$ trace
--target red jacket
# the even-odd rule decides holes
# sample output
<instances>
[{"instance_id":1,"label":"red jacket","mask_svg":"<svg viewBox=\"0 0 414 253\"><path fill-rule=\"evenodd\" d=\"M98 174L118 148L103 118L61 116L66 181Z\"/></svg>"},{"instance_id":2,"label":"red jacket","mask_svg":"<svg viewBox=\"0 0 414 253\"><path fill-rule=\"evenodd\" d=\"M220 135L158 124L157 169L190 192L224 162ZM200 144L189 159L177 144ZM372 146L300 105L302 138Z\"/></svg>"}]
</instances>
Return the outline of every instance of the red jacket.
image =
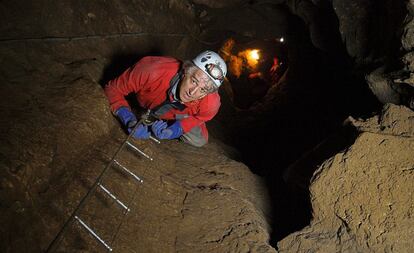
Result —
<instances>
[{"instance_id":1,"label":"red jacket","mask_svg":"<svg viewBox=\"0 0 414 253\"><path fill-rule=\"evenodd\" d=\"M137 100L141 107L148 109L152 109L164 102L167 98L167 92L170 87L170 81L179 70L182 63L173 58L167 57L144 57L133 66L129 68L121 75L108 83L105 88L105 93L108 99L113 113L122 106L129 106L125 96L131 93L135 93ZM186 108L182 111L173 108L161 116L161 119L170 120L179 119L184 133L190 132L193 127L200 126L204 137L208 140L208 133L204 123L214 117L218 112L220 105L220 98L217 92L209 94L201 99L185 103Z\"/></svg>"}]
</instances>

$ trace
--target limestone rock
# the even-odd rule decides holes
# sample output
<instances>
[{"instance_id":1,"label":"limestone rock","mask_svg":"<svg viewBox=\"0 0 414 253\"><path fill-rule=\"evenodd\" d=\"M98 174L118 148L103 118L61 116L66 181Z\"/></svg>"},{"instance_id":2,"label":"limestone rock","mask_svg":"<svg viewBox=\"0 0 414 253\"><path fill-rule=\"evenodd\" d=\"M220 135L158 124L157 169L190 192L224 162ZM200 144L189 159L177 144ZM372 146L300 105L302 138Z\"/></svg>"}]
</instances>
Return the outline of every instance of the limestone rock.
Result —
<instances>
[{"instance_id":1,"label":"limestone rock","mask_svg":"<svg viewBox=\"0 0 414 253\"><path fill-rule=\"evenodd\" d=\"M313 218L310 225L303 230L290 235L278 243L279 252L409 252L414 246L412 241L414 221L412 217L414 213L414 200L412 190L414 186L414 139L412 133L412 125L413 112L406 108L390 105L385 108L380 117L370 120L370 124L374 124L379 131L362 132L357 138L352 146L324 162L314 174L310 187L313 212Z\"/></svg>"},{"instance_id":2,"label":"limestone rock","mask_svg":"<svg viewBox=\"0 0 414 253\"><path fill-rule=\"evenodd\" d=\"M44 43L37 41L28 44L6 43L0 49L4 61L9 63L2 66L0 76L2 83L0 91L3 96L0 102L0 110L4 113L0 119L0 215L0 252L44 252L88 191L126 137L118 122L109 111L109 107L101 86L106 74L113 75L128 63L127 59L137 60L136 52L153 46L153 41L150 37L124 38L120 40L93 40L60 41L56 43ZM175 141L165 141L160 145L149 142L137 142L140 148L155 158L152 164L138 156L125 152L119 158L121 162L145 180L141 186L131 178L117 170L111 170L103 184L132 210L125 217L121 215L123 210L110 198L101 191L92 198L80 212L80 216L118 252L233 252L276 252L269 244L270 235L268 197L264 183L244 165L231 159L227 148L212 139L210 144L200 149ZM103 247L79 226L74 224L68 231L56 252L102 252ZM188 53L190 42L180 37L173 39L167 36L157 40L168 54L177 54L177 50ZM111 51L118 51L121 60L111 59ZM117 67L116 71L108 65L109 61ZM98 12L94 12L91 18L98 17Z\"/></svg>"}]
</instances>

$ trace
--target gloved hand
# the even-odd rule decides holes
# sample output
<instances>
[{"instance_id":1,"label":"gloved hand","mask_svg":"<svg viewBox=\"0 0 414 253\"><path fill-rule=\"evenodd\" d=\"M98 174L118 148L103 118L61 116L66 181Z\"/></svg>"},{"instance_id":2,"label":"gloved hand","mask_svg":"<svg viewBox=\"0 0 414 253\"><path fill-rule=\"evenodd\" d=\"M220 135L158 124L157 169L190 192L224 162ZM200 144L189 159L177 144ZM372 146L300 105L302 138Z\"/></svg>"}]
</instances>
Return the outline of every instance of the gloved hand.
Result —
<instances>
[{"instance_id":1,"label":"gloved hand","mask_svg":"<svg viewBox=\"0 0 414 253\"><path fill-rule=\"evenodd\" d=\"M148 131L148 127L147 125L139 124L135 131L133 135L134 138L139 139L149 139L150 135L150 132ZM128 128L128 133L132 133L130 132L134 129L132 128Z\"/></svg>"},{"instance_id":2,"label":"gloved hand","mask_svg":"<svg viewBox=\"0 0 414 253\"><path fill-rule=\"evenodd\" d=\"M152 131L157 138L162 139L173 139L177 138L181 136L183 132L183 130L179 121L175 121L175 123L168 127L166 122L161 120L158 120L153 123L152 127Z\"/></svg>"},{"instance_id":3,"label":"gloved hand","mask_svg":"<svg viewBox=\"0 0 414 253\"><path fill-rule=\"evenodd\" d=\"M124 107L121 107L115 111L115 114L121 122L126 128L130 128L134 127L137 123L137 119L135 115L132 113L128 107L122 106Z\"/></svg>"},{"instance_id":4,"label":"gloved hand","mask_svg":"<svg viewBox=\"0 0 414 253\"><path fill-rule=\"evenodd\" d=\"M115 114L119 119L123 125L123 126L127 128L128 133L131 133L138 121L137 120L136 116L132 113L128 107L120 107L115 113ZM134 138L139 139L148 139L150 136L150 132L148 131L148 127L145 125L140 124L136 129L133 135Z\"/></svg>"}]
</instances>

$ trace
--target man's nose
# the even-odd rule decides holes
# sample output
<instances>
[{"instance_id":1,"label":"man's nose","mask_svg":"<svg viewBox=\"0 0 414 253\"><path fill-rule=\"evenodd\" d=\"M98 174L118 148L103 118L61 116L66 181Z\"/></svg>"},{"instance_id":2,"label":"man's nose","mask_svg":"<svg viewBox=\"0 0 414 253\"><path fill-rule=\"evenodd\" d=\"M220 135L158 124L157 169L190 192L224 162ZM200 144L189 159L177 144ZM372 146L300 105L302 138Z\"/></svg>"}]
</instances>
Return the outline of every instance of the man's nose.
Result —
<instances>
[{"instance_id":1,"label":"man's nose","mask_svg":"<svg viewBox=\"0 0 414 253\"><path fill-rule=\"evenodd\" d=\"M189 93L190 95L194 95L197 91L199 87L197 86L195 86L189 89Z\"/></svg>"}]
</instances>

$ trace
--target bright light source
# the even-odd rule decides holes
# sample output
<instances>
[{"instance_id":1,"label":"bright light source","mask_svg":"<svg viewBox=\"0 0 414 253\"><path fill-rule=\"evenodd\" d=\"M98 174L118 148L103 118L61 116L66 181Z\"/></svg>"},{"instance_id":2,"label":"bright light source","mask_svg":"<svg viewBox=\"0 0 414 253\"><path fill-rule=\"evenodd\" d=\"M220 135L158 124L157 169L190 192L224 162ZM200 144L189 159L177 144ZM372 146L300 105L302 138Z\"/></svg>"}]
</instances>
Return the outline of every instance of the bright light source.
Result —
<instances>
[{"instance_id":1,"label":"bright light source","mask_svg":"<svg viewBox=\"0 0 414 253\"><path fill-rule=\"evenodd\" d=\"M282 36L279 40L280 42L284 42L284 38Z\"/></svg>"},{"instance_id":2,"label":"bright light source","mask_svg":"<svg viewBox=\"0 0 414 253\"><path fill-rule=\"evenodd\" d=\"M251 50L249 54L249 57L256 61L260 58L259 51L258 49L253 49L255 50Z\"/></svg>"},{"instance_id":3,"label":"bright light source","mask_svg":"<svg viewBox=\"0 0 414 253\"><path fill-rule=\"evenodd\" d=\"M247 65L251 70L256 68L258 63L258 61L260 58L259 49L247 49L239 53L239 55L247 60Z\"/></svg>"}]
</instances>

